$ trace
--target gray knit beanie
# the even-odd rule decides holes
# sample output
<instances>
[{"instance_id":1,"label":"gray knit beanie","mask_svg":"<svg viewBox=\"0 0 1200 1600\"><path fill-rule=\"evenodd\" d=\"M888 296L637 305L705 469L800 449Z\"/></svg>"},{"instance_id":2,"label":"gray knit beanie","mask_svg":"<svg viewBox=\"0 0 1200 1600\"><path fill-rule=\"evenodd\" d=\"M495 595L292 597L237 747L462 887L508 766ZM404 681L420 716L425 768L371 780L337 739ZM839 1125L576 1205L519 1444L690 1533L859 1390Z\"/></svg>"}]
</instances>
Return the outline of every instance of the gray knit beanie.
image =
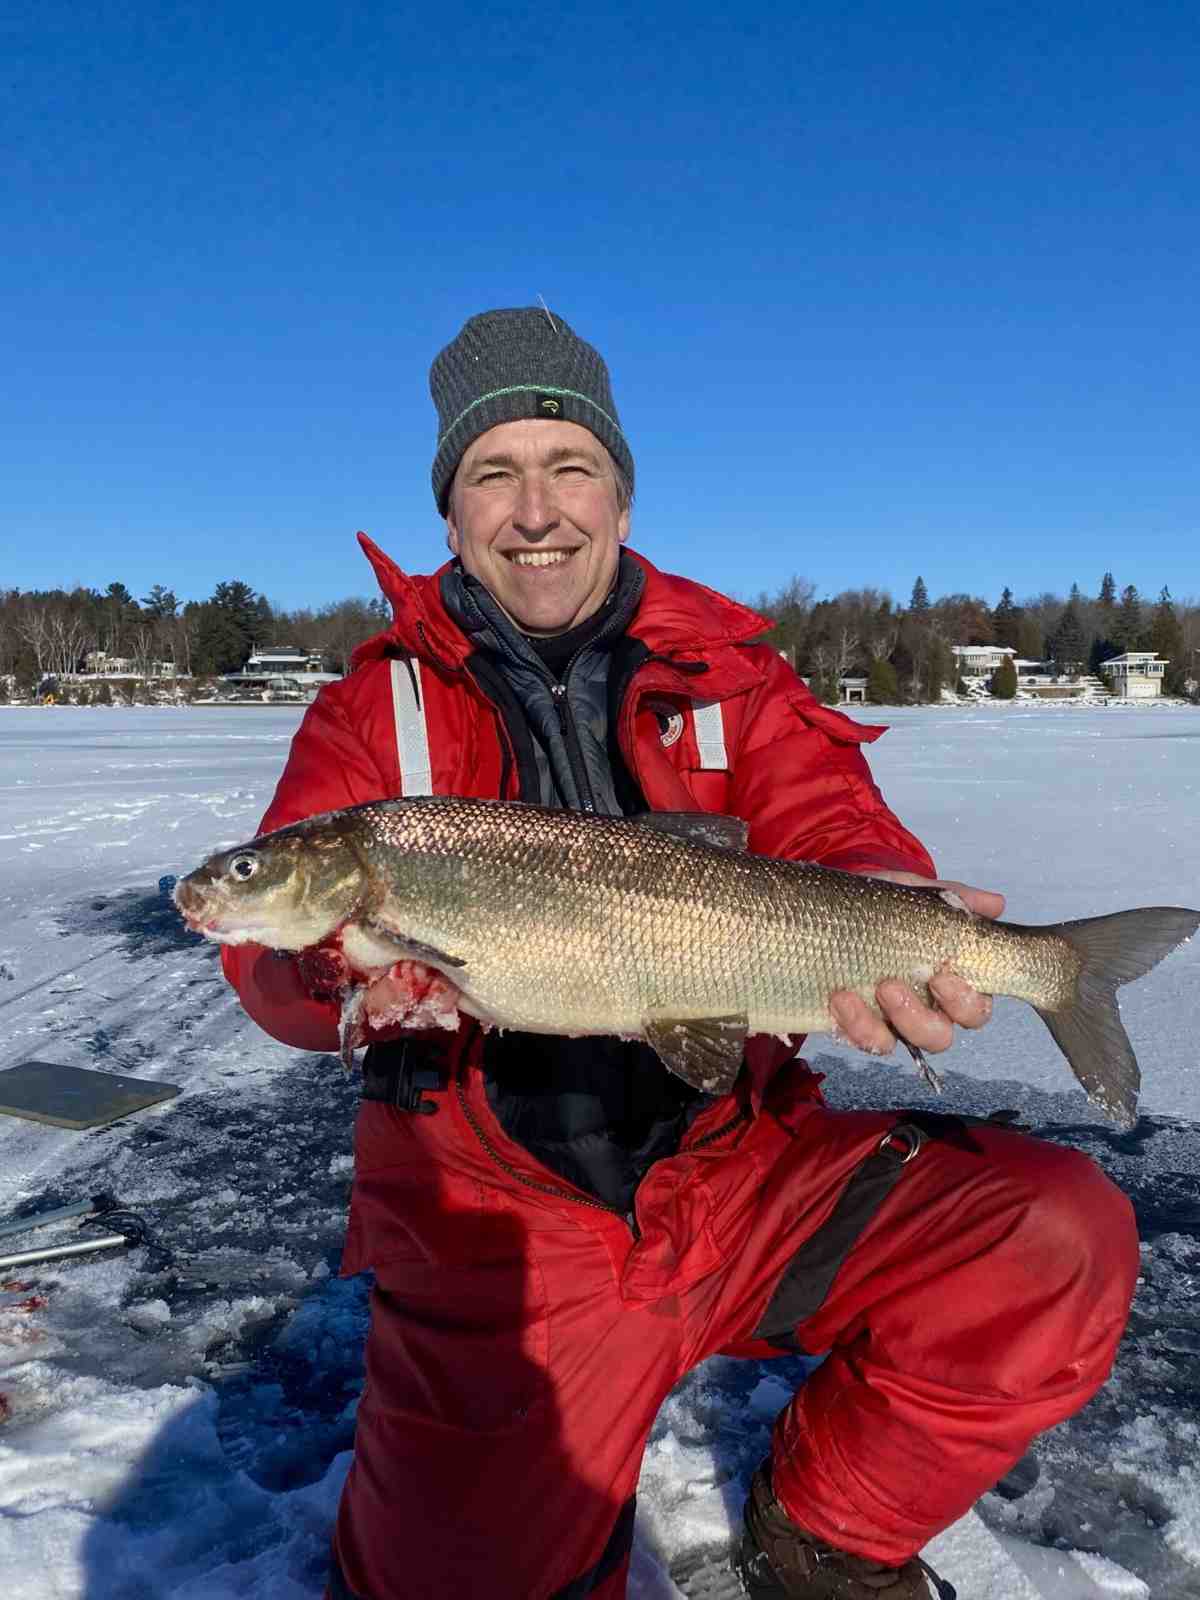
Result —
<instances>
[{"instance_id":1,"label":"gray knit beanie","mask_svg":"<svg viewBox=\"0 0 1200 1600\"><path fill-rule=\"evenodd\" d=\"M465 451L476 438L497 424L537 417L569 421L586 427L608 448L633 488L634 464L613 403L607 366L596 349L576 336L564 320L541 307L489 310L468 320L457 337L438 354L430 369L430 391L438 413L438 439L431 480L439 513L445 514L450 483Z\"/></svg>"}]
</instances>

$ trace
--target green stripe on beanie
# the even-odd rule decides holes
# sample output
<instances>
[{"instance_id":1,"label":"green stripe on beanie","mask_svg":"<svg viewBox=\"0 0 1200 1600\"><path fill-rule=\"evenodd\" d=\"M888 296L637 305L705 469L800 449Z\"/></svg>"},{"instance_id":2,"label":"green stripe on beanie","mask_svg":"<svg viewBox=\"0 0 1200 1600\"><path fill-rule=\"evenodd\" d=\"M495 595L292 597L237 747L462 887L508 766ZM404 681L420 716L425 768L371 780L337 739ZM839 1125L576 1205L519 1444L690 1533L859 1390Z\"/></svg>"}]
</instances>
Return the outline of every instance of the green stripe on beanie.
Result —
<instances>
[{"instance_id":1,"label":"green stripe on beanie","mask_svg":"<svg viewBox=\"0 0 1200 1600\"><path fill-rule=\"evenodd\" d=\"M438 441L432 471L432 485L439 512L445 514L450 484L464 452L476 438L499 423L548 416L540 402L550 395L561 403L552 419L574 422L588 429L609 449L633 489L634 462L613 401L607 367L596 349L576 336L563 319L542 307L491 310L470 318L457 337L438 354L430 369L430 390L438 415Z\"/></svg>"}]
</instances>

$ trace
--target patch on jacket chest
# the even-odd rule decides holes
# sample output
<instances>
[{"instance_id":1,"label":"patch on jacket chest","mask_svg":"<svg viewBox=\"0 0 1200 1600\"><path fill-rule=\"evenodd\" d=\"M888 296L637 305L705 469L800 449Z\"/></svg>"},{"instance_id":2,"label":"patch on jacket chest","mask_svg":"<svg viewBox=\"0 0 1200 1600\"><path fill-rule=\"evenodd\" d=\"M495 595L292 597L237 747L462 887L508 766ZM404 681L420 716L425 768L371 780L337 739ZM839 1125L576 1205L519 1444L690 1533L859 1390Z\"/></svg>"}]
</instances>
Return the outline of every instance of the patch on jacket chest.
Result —
<instances>
[{"instance_id":1,"label":"patch on jacket chest","mask_svg":"<svg viewBox=\"0 0 1200 1600\"><path fill-rule=\"evenodd\" d=\"M651 699L647 701L648 708L654 713L658 724L660 740L664 749L669 748L677 742L683 733L684 719L682 712L671 702L659 699Z\"/></svg>"}]
</instances>

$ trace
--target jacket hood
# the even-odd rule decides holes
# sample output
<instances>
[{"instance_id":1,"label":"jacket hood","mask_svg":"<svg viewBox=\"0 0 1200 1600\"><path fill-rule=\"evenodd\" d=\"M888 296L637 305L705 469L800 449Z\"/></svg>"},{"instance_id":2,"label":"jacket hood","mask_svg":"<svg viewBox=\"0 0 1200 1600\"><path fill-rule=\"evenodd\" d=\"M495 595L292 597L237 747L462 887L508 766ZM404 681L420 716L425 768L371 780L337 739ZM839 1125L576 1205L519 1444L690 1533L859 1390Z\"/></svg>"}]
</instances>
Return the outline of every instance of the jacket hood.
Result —
<instances>
[{"instance_id":1,"label":"jacket hood","mask_svg":"<svg viewBox=\"0 0 1200 1600\"><path fill-rule=\"evenodd\" d=\"M626 546L623 553L641 568L646 580L641 602L626 632L643 641L655 655L695 659L714 647L741 643L764 634L774 625L760 614L695 581L660 571L644 557ZM356 648L351 661L354 668L400 650L461 669L474 646L449 615L441 599L440 580L450 561L431 574L408 575L363 532L357 538L393 611L393 624Z\"/></svg>"}]
</instances>

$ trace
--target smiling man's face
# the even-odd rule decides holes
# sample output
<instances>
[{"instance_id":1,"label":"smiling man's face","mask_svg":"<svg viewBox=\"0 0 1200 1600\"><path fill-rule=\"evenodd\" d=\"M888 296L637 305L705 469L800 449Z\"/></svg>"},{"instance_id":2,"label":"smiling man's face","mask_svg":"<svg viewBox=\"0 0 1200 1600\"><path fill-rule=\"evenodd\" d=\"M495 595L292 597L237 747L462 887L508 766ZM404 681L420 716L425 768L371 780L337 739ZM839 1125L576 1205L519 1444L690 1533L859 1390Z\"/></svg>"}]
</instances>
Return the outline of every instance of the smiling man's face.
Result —
<instances>
[{"instance_id":1,"label":"smiling man's face","mask_svg":"<svg viewBox=\"0 0 1200 1600\"><path fill-rule=\"evenodd\" d=\"M527 633L548 636L562 633L591 616L603 602L614 582L620 547L629 533L629 510L620 506L612 461L602 443L586 429L572 422L528 419L497 425L473 441L460 462L450 492L446 521L449 546L467 572L482 582L518 626Z\"/></svg>"}]
</instances>

